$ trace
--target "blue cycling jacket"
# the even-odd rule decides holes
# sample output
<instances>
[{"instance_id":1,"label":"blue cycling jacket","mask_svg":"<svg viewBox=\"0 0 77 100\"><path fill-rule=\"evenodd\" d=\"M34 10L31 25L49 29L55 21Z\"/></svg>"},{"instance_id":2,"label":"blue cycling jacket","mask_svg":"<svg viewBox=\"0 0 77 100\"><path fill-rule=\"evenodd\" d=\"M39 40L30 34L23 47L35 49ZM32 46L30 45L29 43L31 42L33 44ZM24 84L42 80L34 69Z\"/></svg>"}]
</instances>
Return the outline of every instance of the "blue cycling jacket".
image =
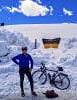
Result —
<instances>
[{"instance_id":1,"label":"blue cycling jacket","mask_svg":"<svg viewBox=\"0 0 77 100\"><path fill-rule=\"evenodd\" d=\"M31 64L31 68L33 68L33 61L32 57L28 54L27 53L25 54L20 54L12 58L13 62L14 62L18 65L19 65L20 68L24 68L29 69L29 64Z\"/></svg>"}]
</instances>

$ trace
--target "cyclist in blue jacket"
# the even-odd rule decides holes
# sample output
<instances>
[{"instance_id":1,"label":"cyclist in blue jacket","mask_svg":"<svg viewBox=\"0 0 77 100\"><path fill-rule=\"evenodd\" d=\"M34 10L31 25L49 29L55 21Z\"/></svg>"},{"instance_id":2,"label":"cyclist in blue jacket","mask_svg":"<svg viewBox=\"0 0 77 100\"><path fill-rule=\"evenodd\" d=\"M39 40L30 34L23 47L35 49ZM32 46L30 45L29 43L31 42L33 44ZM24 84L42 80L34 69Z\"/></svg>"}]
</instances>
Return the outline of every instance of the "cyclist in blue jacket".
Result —
<instances>
[{"instance_id":1,"label":"cyclist in blue jacket","mask_svg":"<svg viewBox=\"0 0 77 100\"><path fill-rule=\"evenodd\" d=\"M18 66L19 64L19 69L20 81L21 95L22 96L24 97L25 95L23 87L24 77L25 73L26 74L30 83L31 89L31 91L32 95L37 96L37 95L34 91L33 79L31 73L31 72L33 68L33 60L30 54L27 53L27 47L22 47L22 53L12 58L13 62L15 62ZM29 67L29 64L31 64L31 67Z\"/></svg>"}]
</instances>

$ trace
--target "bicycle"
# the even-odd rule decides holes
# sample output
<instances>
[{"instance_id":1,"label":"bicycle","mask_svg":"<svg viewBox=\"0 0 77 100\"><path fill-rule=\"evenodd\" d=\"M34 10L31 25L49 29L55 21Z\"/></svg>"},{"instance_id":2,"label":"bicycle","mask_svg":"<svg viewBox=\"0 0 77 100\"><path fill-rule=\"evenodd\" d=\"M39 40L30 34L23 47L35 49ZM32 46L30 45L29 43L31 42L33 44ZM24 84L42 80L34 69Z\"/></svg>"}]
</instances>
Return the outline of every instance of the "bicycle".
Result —
<instances>
[{"instance_id":1,"label":"bicycle","mask_svg":"<svg viewBox=\"0 0 77 100\"><path fill-rule=\"evenodd\" d=\"M47 68L43 62L41 63L41 67L32 73L32 75L34 82L40 82L42 85L46 83L48 78L51 86L52 84L57 88L61 90L63 90L67 89L70 85L70 80L67 74L63 73L63 67L57 66L57 70L52 70ZM52 71L52 76L51 74Z\"/></svg>"}]
</instances>

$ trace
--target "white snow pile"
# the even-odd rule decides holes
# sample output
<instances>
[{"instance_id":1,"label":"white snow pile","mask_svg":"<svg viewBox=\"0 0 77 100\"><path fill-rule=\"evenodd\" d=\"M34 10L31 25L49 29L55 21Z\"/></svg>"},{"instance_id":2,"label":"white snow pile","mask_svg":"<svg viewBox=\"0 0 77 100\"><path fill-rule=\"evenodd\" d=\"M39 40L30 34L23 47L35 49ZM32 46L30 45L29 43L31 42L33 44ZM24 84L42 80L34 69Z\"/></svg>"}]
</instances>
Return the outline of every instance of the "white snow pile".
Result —
<instances>
[{"instance_id":1,"label":"white snow pile","mask_svg":"<svg viewBox=\"0 0 77 100\"><path fill-rule=\"evenodd\" d=\"M5 29L1 30L0 31L0 40L4 40L5 41L10 45L22 45L20 46L25 45L28 43L29 43L29 42L28 38L24 38L22 34L18 33L13 33L9 31L8 31ZM26 41L26 42L25 43L25 41Z\"/></svg>"},{"instance_id":2,"label":"white snow pile","mask_svg":"<svg viewBox=\"0 0 77 100\"><path fill-rule=\"evenodd\" d=\"M27 47L31 49L34 48L34 44L27 38L29 37L22 37L24 36L20 33L15 33L14 31L14 33L9 31L5 29L0 29L0 63L5 63L10 61L13 54L14 55L16 54L14 53L19 53L21 46L29 46Z\"/></svg>"}]
</instances>

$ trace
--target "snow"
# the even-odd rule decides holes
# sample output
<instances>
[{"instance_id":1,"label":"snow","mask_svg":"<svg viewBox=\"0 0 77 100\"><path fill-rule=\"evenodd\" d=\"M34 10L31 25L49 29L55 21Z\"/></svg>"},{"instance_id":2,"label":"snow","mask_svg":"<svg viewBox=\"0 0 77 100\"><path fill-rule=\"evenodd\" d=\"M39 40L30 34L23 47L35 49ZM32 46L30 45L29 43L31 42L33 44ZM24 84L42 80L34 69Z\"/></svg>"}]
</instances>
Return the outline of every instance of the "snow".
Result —
<instances>
[{"instance_id":1,"label":"snow","mask_svg":"<svg viewBox=\"0 0 77 100\"><path fill-rule=\"evenodd\" d=\"M24 98L24 99L18 95L15 95L14 98L12 94L9 98L8 96L8 100L77 100L77 93L76 92L72 93L71 91L66 93L67 92L62 93L64 92L57 91L55 91L59 93L59 97L50 99L46 98L44 95L40 94L36 97L30 96L27 92L27 96L25 97ZM11 98L12 95L13 98Z\"/></svg>"},{"instance_id":2,"label":"snow","mask_svg":"<svg viewBox=\"0 0 77 100\"><path fill-rule=\"evenodd\" d=\"M34 62L34 69L39 68L41 60L42 61L44 61L47 67L56 69L57 65L59 65L63 67L64 68L64 72L68 74L70 79L71 83L70 87L67 90L63 91L59 90L54 87L49 85L49 82L48 82L44 85L35 84L35 89L39 96L34 100L42 100L42 98L45 98L44 100L46 99L43 94L42 95L42 91L46 91L48 89L53 89L58 93L60 97L55 99L56 100L69 100L67 99L73 100L77 100L77 62L77 25L75 24L53 24L48 25L11 25L5 26L1 28L0 26L0 51L0 55L4 57L0 57L0 100L3 100L5 96L6 100L14 100L15 98L15 95L17 95L16 98L18 98L20 100L23 98L19 97L20 93L19 81L18 66L11 61L11 58L16 55L20 53L21 53L21 46L25 46L24 45L28 46L28 52L32 55ZM59 45L59 48L56 49L52 48L48 49L44 49L41 39L42 39L42 37L46 38L50 38L61 37L61 41ZM24 86L27 97L24 99L30 98L30 100L31 100L29 85L29 83L25 75L25 86ZM37 49L34 49L34 39L36 39L38 40L38 44ZM10 53L7 55L5 54ZM10 97L13 96L13 98ZM5 55L7 56L4 56ZM56 64L53 64L54 63ZM9 99L10 98L12 99ZM61 99L62 98L64 99Z\"/></svg>"}]
</instances>

